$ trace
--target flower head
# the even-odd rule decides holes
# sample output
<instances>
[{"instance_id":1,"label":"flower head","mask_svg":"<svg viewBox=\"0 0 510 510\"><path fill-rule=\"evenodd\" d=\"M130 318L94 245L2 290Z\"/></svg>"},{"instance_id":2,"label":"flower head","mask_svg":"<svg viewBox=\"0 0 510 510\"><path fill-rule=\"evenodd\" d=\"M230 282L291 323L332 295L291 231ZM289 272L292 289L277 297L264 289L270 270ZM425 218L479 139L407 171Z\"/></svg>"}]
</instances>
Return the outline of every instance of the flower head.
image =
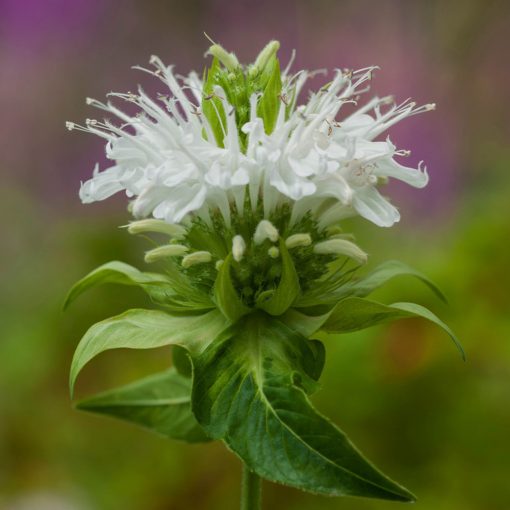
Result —
<instances>
[{"instance_id":1,"label":"flower head","mask_svg":"<svg viewBox=\"0 0 510 510\"><path fill-rule=\"evenodd\" d=\"M235 55L214 44L210 49L213 60L202 81L195 72L180 78L156 56L151 58L152 69L142 69L162 80L167 91L154 100L139 87L137 93L110 93L110 98L134 104L140 109L137 115L129 115L112 102L103 103L89 98L88 103L119 119L118 123L88 119L83 127L69 122L68 129L79 129L98 135L106 141L106 155L114 164L101 172L95 168L93 178L81 185L80 196L84 203L102 200L122 190L133 200L132 211L136 218L152 217L174 224L199 216L207 221L211 211L219 211L228 225L233 207L242 212L245 201L249 200L253 211L261 204L266 218L279 206L286 204L291 208L292 222L296 222L309 210L324 228L348 216L359 215L381 226L390 226L399 220L399 212L377 189L388 178L398 179L415 187L426 186L428 178L425 167L409 168L397 161L409 152L396 149L389 139L379 139L392 125L409 116L433 109L434 105L417 106L408 100L398 105L389 97L371 99L357 109L360 95L367 91L375 67L355 71L337 70L332 79L300 105L299 95L311 73L303 70L291 75L287 69L282 72L276 54L280 44L273 40L261 52L253 65L242 67ZM349 104L351 113L343 114Z\"/></svg>"}]
</instances>

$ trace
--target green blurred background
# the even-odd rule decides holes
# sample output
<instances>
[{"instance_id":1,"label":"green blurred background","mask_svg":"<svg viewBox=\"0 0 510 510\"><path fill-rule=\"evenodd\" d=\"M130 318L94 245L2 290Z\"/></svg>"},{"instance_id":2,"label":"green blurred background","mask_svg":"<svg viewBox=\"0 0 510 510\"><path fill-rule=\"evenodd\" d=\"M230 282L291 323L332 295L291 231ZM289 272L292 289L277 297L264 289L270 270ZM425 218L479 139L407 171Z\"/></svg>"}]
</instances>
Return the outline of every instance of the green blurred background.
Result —
<instances>
[{"instance_id":1,"label":"green blurred background","mask_svg":"<svg viewBox=\"0 0 510 510\"><path fill-rule=\"evenodd\" d=\"M89 324L129 308L148 304L138 291L106 287L92 291L63 315L60 305L71 283L99 264L116 258L140 266L145 245L118 228L128 220L123 197L86 207L78 201L79 182L89 177L94 163L105 161L100 139L64 131L64 122L92 115L84 103L85 96L101 98L111 90L127 91L140 81L153 92L157 85L129 68L146 62L153 52L181 72L204 68L205 32L249 62L270 38L281 39L283 62L297 49L296 68L382 66L375 79L373 93L394 94L400 101L412 95L418 102L438 102L437 112L409 119L392 131L392 139L399 147L413 150L412 161L426 160L431 178L430 187L420 191L392 185L389 191L401 208L404 220L392 229L381 229L358 220L348 223L372 258L369 264L396 257L429 274L450 298L450 307L437 302L420 284L402 277L377 296L387 301L413 300L428 306L448 321L464 343L469 361L463 363L446 335L420 320L409 320L357 334L325 338L329 358L315 405L342 427L372 460L419 496L418 508L425 510L499 510L510 506L510 320L509 299L510 180L508 31L510 2L485 0L375 1L315 1L135 0L0 0L0 152L2 227L0 321L0 509L7 510L108 510L237 509L241 463L220 444L193 446L165 441L127 424L74 411L68 397L67 376L73 349ZM166 349L149 352L112 352L101 356L84 371L78 387L79 396L126 382L168 366L171 354ZM367 500L322 498L266 483L264 509L327 509L380 510L399 508L399 504Z\"/></svg>"}]
</instances>

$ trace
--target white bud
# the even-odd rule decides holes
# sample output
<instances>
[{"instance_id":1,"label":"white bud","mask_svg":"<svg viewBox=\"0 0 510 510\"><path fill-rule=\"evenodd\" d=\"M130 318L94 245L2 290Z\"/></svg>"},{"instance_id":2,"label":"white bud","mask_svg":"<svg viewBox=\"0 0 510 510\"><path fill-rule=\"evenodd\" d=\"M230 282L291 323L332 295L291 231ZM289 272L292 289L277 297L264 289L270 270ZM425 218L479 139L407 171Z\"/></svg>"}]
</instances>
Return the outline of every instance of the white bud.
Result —
<instances>
[{"instance_id":1,"label":"white bud","mask_svg":"<svg viewBox=\"0 0 510 510\"><path fill-rule=\"evenodd\" d=\"M215 269L219 271L224 262L221 258L220 260L218 260L215 264Z\"/></svg>"},{"instance_id":2,"label":"white bud","mask_svg":"<svg viewBox=\"0 0 510 510\"><path fill-rule=\"evenodd\" d=\"M186 254L188 250L187 246L176 244L168 244L154 249L149 251L145 255L145 260L148 264L165 258L177 256L182 256Z\"/></svg>"},{"instance_id":3,"label":"white bud","mask_svg":"<svg viewBox=\"0 0 510 510\"><path fill-rule=\"evenodd\" d=\"M255 244L260 244L268 239L272 242L276 242L279 237L278 231L270 221L266 220L261 220L256 229L253 237Z\"/></svg>"},{"instance_id":4,"label":"white bud","mask_svg":"<svg viewBox=\"0 0 510 510\"><path fill-rule=\"evenodd\" d=\"M186 255L183 259L181 264L184 268L188 268L194 265L198 264L211 262L212 256L210 252L206 251L196 251L196 252Z\"/></svg>"},{"instance_id":5,"label":"white bud","mask_svg":"<svg viewBox=\"0 0 510 510\"><path fill-rule=\"evenodd\" d=\"M330 239L319 243L314 246L314 253L319 254L344 255L349 257L361 263L366 263L368 255L355 244L345 239Z\"/></svg>"},{"instance_id":6,"label":"white bud","mask_svg":"<svg viewBox=\"0 0 510 510\"><path fill-rule=\"evenodd\" d=\"M303 246L304 247L311 245L312 241L310 234L306 233L300 233L289 236L285 241L286 247L290 249Z\"/></svg>"},{"instance_id":7,"label":"white bud","mask_svg":"<svg viewBox=\"0 0 510 510\"><path fill-rule=\"evenodd\" d=\"M127 227L128 232L131 234L138 234L150 232L166 234L174 238L181 238L186 234L186 229L180 225L168 223L162 220L152 219L144 219L131 222Z\"/></svg>"},{"instance_id":8,"label":"white bud","mask_svg":"<svg viewBox=\"0 0 510 510\"><path fill-rule=\"evenodd\" d=\"M274 259L278 258L280 253L279 249L275 246L273 246L268 249L268 256Z\"/></svg>"},{"instance_id":9,"label":"white bud","mask_svg":"<svg viewBox=\"0 0 510 510\"><path fill-rule=\"evenodd\" d=\"M237 235L233 237L232 250L233 257L235 261L239 262L242 260L244 253L246 249L246 244L242 236L238 235Z\"/></svg>"}]
</instances>

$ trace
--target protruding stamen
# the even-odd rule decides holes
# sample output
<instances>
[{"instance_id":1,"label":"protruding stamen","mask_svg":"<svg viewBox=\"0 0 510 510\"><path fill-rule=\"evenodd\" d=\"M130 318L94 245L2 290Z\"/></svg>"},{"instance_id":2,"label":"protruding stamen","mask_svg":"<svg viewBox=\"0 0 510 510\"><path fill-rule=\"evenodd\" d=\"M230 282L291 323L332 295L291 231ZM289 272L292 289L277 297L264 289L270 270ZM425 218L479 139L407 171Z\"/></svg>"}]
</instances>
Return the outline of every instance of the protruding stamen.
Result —
<instances>
[{"instance_id":1,"label":"protruding stamen","mask_svg":"<svg viewBox=\"0 0 510 510\"><path fill-rule=\"evenodd\" d=\"M244 253L246 249L246 244L242 236L238 235L237 235L233 237L232 251L233 257L235 261L239 262L242 260Z\"/></svg>"},{"instance_id":2,"label":"protruding stamen","mask_svg":"<svg viewBox=\"0 0 510 510\"><path fill-rule=\"evenodd\" d=\"M290 249L298 247L304 247L312 245L312 239L309 233L299 233L290 236L286 239L285 243L287 248Z\"/></svg>"},{"instance_id":3,"label":"protruding stamen","mask_svg":"<svg viewBox=\"0 0 510 510\"><path fill-rule=\"evenodd\" d=\"M266 220L261 220L256 228L253 239L256 245L260 244L268 238L271 242L275 242L279 239L279 235L278 231L270 221Z\"/></svg>"},{"instance_id":4,"label":"protruding stamen","mask_svg":"<svg viewBox=\"0 0 510 510\"><path fill-rule=\"evenodd\" d=\"M197 251L185 256L183 259L181 264L184 268L188 268L194 265L211 262L212 256L210 252L206 251Z\"/></svg>"},{"instance_id":5,"label":"protruding stamen","mask_svg":"<svg viewBox=\"0 0 510 510\"><path fill-rule=\"evenodd\" d=\"M186 254L188 250L187 246L176 244L168 244L154 249L149 251L145 255L145 260L148 264L165 258L177 256L182 256Z\"/></svg>"},{"instance_id":6,"label":"protruding stamen","mask_svg":"<svg viewBox=\"0 0 510 510\"><path fill-rule=\"evenodd\" d=\"M275 246L273 246L268 249L268 256L274 259L278 258L280 254L280 250Z\"/></svg>"},{"instance_id":7,"label":"protruding stamen","mask_svg":"<svg viewBox=\"0 0 510 510\"><path fill-rule=\"evenodd\" d=\"M313 247L316 254L331 255L345 255L361 263L366 263L368 255L355 244L349 241L342 239L331 239L317 244Z\"/></svg>"},{"instance_id":8,"label":"protruding stamen","mask_svg":"<svg viewBox=\"0 0 510 510\"><path fill-rule=\"evenodd\" d=\"M65 124L66 128L70 131L73 131L71 130L75 129L75 123L73 122L67 121Z\"/></svg>"},{"instance_id":9,"label":"protruding stamen","mask_svg":"<svg viewBox=\"0 0 510 510\"><path fill-rule=\"evenodd\" d=\"M164 221L156 219L143 219L141 220L131 222L127 227L128 232L133 235L150 232L166 234L177 239L183 237L186 232L186 229L180 225L168 223Z\"/></svg>"}]
</instances>

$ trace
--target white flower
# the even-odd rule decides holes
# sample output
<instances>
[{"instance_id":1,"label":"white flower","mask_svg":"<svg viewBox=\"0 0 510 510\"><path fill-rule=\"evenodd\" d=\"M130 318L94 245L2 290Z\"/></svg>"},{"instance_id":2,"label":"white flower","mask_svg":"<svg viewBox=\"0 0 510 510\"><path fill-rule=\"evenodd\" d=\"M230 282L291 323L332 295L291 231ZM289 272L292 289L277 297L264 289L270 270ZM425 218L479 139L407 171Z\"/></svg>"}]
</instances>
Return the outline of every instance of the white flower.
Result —
<instances>
[{"instance_id":1,"label":"white flower","mask_svg":"<svg viewBox=\"0 0 510 510\"><path fill-rule=\"evenodd\" d=\"M233 204L242 215L247 195L254 210L261 201L266 219L278 205L289 204L292 211L291 222L296 222L309 210L323 228L349 216L359 215L380 226L390 226L400 219L399 211L378 191L378 185L390 177L418 188L425 186L429 180L425 167L407 168L395 159L407 155L407 151L398 150L389 140L376 139L395 123L409 116L433 109L434 105L417 106L408 100L398 106L391 98L374 98L352 112L353 104L357 107L358 96L367 90L374 68L351 71L337 71L332 81L310 96L307 102L297 107L294 103L311 72L302 71L294 75L283 72L279 103L274 107L276 119L272 130L268 130L265 117L258 112L262 99L262 91L254 91L242 106L249 112L245 123L239 124L240 115L228 99L234 92L216 83L211 94L204 93L204 85L195 72L179 78L156 57L151 57L154 70L145 70L161 79L168 89L168 96L160 96L156 102L140 88L136 94L111 93L111 97L132 103L140 109L137 115L128 115L112 103L87 99L88 103L118 118L118 126L109 121L87 120L85 126L68 123L68 128L87 131L106 139L106 157L114 163L100 173L96 165L92 179L81 185L80 196L84 203L103 200L122 190L133 200L132 212L137 219L152 216L170 223L179 223L196 214L209 223L211 210L219 210L228 226ZM278 47L271 42L257 62L267 67ZM229 58L229 77L242 71L232 53ZM203 110L210 105L217 109L216 126ZM257 63L246 71L248 77L257 77ZM217 129L224 142L217 144ZM210 52L221 57L222 53L216 49ZM352 113L342 114L347 107Z\"/></svg>"}]
</instances>

